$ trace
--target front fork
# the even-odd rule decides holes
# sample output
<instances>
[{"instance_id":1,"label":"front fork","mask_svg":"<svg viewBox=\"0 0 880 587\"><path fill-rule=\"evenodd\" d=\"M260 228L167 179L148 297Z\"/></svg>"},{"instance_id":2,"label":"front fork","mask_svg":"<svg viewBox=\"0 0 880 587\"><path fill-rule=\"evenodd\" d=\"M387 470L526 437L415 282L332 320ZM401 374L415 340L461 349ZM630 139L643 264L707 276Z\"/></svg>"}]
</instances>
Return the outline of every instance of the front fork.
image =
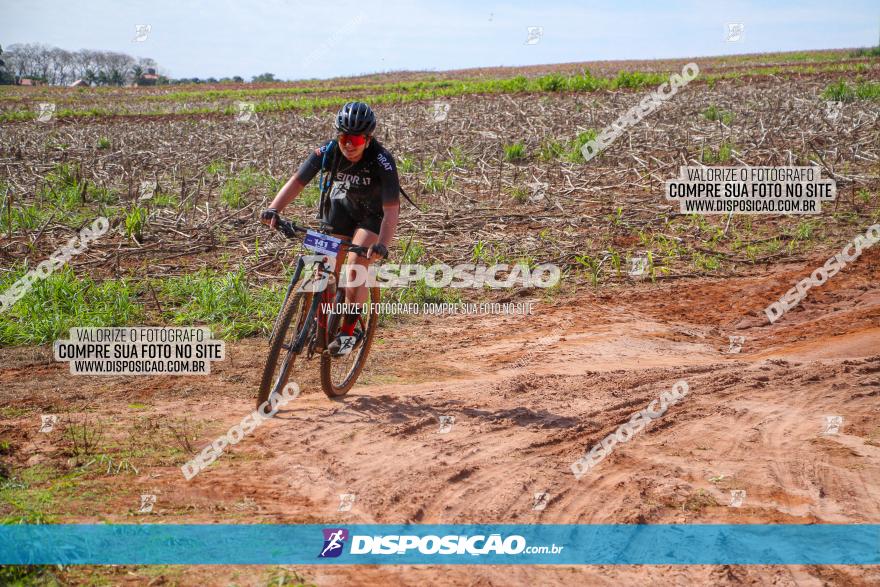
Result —
<instances>
[{"instance_id":1,"label":"front fork","mask_svg":"<svg viewBox=\"0 0 880 587\"><path fill-rule=\"evenodd\" d=\"M287 289L284 299L280 307L279 316L280 318L280 313L283 312L289 298L296 284L300 278L304 269L305 265L302 257L300 257L297 262L295 270ZM276 320L269 335L269 340L271 340L274 335L278 321L278 317Z\"/></svg>"}]
</instances>

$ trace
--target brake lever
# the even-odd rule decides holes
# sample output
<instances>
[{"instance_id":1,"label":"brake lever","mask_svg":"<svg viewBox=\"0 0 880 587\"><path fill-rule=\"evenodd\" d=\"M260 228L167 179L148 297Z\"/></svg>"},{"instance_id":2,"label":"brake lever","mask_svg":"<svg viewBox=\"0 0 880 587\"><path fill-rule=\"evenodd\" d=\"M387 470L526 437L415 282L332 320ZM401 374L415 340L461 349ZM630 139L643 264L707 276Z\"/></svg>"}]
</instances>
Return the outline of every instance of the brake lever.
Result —
<instances>
[{"instance_id":1,"label":"brake lever","mask_svg":"<svg viewBox=\"0 0 880 587\"><path fill-rule=\"evenodd\" d=\"M276 224L276 230L280 231L286 238L292 238L296 235L296 231L292 228L288 222L278 217Z\"/></svg>"}]
</instances>

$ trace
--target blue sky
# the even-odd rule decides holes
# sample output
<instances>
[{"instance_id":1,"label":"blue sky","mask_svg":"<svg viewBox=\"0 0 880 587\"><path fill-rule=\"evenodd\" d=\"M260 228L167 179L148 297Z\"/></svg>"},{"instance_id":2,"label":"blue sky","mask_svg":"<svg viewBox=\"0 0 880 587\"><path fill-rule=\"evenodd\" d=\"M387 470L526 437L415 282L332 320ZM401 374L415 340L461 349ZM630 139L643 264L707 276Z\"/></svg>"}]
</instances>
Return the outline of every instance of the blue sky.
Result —
<instances>
[{"instance_id":1,"label":"blue sky","mask_svg":"<svg viewBox=\"0 0 880 587\"><path fill-rule=\"evenodd\" d=\"M877 45L880 28L880 3L873 1L700 2L696 1L646 2L409 2L401 0L378 2L271 0L152 0L148 1L0 0L0 42L4 47L17 42L41 42L71 50L83 48L113 50L156 59L164 71L174 77L250 76L268 71L283 79L321 78L393 70L439 70L502 65L522 65L610 59L649 59ZM741 42L726 42L726 23L742 23L745 28ZM136 24L151 24L151 32L143 42L133 42ZM527 44L527 27L543 26L543 36L537 44Z\"/></svg>"}]
</instances>

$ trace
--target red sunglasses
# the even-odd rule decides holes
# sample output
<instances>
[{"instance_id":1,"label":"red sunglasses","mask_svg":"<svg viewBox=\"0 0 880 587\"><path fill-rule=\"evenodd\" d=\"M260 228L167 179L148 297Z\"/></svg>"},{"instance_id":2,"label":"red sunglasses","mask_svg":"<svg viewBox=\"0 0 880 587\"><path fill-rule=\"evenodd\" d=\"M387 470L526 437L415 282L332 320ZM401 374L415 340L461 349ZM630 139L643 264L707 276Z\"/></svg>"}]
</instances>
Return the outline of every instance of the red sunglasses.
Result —
<instances>
[{"instance_id":1,"label":"red sunglasses","mask_svg":"<svg viewBox=\"0 0 880 587\"><path fill-rule=\"evenodd\" d=\"M368 138L364 135L350 134L341 133L339 136L339 143L347 143L355 147L363 146Z\"/></svg>"}]
</instances>

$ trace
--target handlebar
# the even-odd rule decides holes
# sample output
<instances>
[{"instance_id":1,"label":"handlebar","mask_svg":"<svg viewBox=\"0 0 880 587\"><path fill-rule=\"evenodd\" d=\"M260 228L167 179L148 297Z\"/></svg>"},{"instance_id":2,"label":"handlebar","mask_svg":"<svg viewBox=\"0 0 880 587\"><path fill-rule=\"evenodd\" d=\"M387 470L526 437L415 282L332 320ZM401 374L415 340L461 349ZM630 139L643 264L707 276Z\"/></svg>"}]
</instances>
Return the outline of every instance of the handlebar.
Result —
<instances>
[{"instance_id":1,"label":"handlebar","mask_svg":"<svg viewBox=\"0 0 880 587\"><path fill-rule=\"evenodd\" d=\"M276 230L282 233L286 238L291 239L296 237L297 233L307 233L309 229L297 225L290 221L283 219L277 215ZM358 254L365 257L369 248L352 244L352 240L336 237L332 238L339 238L342 244L346 246L347 250Z\"/></svg>"}]
</instances>

